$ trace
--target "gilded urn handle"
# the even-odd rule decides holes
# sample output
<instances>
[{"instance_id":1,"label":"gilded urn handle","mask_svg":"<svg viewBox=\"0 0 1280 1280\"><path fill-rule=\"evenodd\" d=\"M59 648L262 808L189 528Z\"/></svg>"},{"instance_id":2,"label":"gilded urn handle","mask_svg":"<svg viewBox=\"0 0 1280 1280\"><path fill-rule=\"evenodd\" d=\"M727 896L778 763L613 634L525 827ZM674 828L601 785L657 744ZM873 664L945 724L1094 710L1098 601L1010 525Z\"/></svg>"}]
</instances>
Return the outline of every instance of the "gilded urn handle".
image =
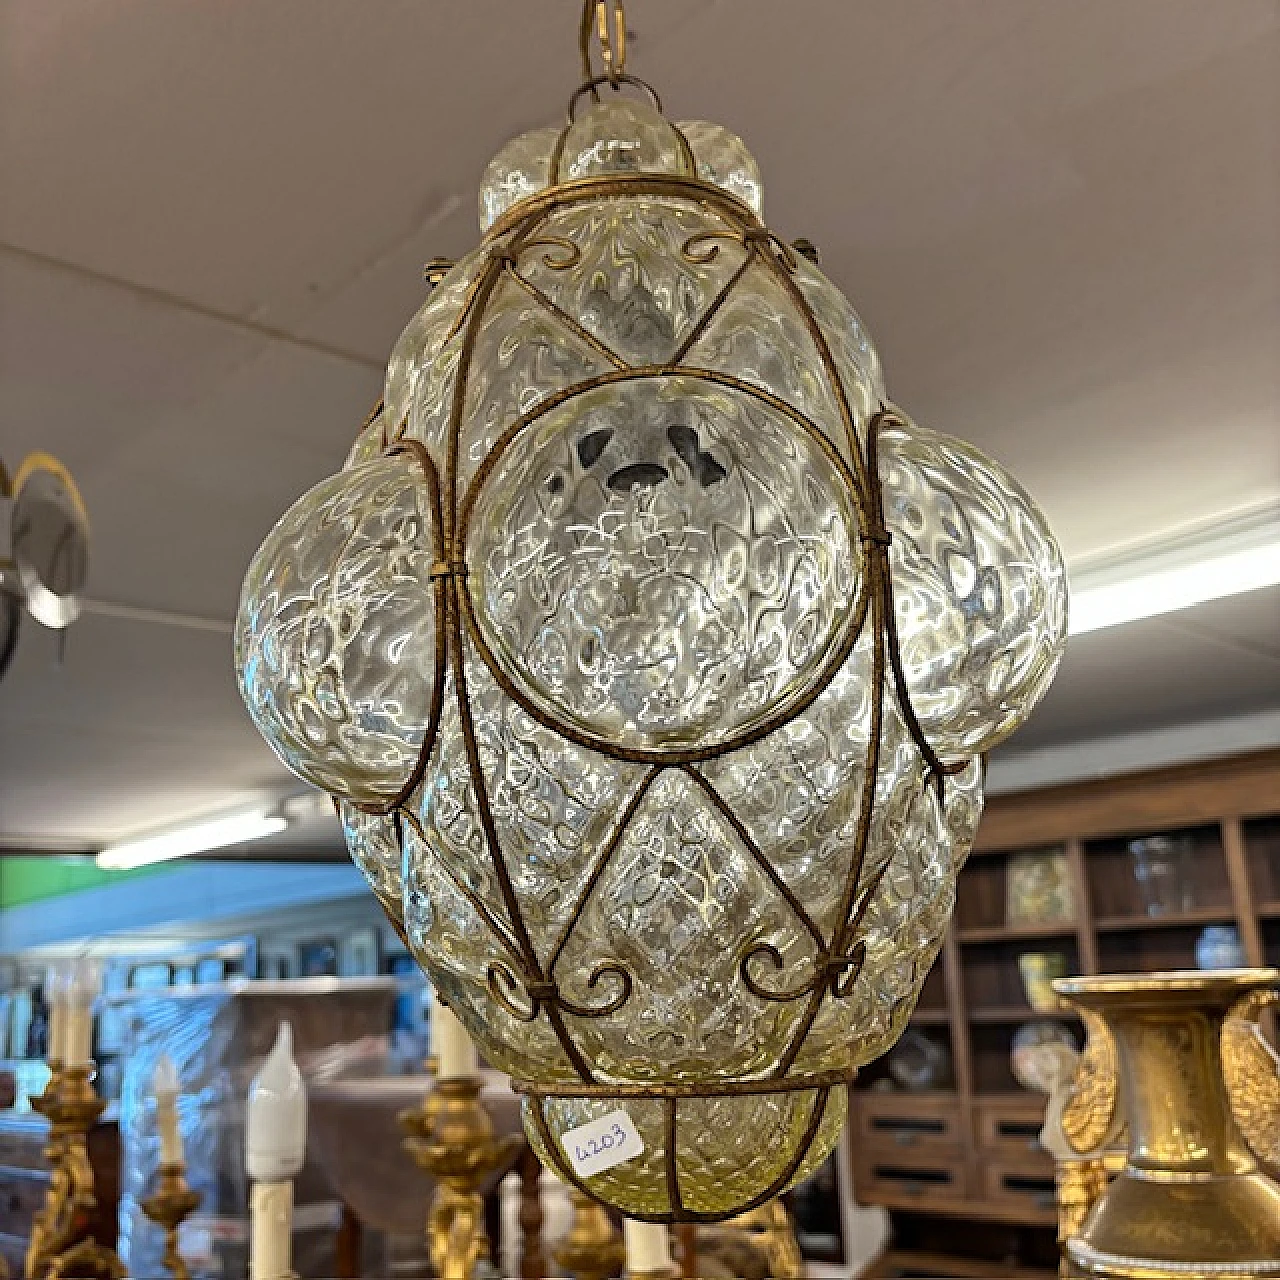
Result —
<instances>
[{"instance_id":1,"label":"gilded urn handle","mask_svg":"<svg viewBox=\"0 0 1280 1280\"><path fill-rule=\"evenodd\" d=\"M1273 989L1254 992L1235 1003L1224 1022L1221 1041L1224 1076L1233 1115L1249 1147L1257 1159L1273 1171L1280 1170L1280 1057L1265 1038L1259 1020L1264 1010L1280 1003L1280 993Z\"/></svg>"},{"instance_id":2,"label":"gilded urn handle","mask_svg":"<svg viewBox=\"0 0 1280 1280\"><path fill-rule=\"evenodd\" d=\"M1115 1136L1120 1123L1119 1089L1116 1050L1111 1033L1102 1017L1091 1010L1083 1009L1079 1011L1086 1026L1087 1040L1068 1086L1068 1095L1061 1112L1061 1129L1069 1147L1083 1157L1094 1153Z\"/></svg>"}]
</instances>

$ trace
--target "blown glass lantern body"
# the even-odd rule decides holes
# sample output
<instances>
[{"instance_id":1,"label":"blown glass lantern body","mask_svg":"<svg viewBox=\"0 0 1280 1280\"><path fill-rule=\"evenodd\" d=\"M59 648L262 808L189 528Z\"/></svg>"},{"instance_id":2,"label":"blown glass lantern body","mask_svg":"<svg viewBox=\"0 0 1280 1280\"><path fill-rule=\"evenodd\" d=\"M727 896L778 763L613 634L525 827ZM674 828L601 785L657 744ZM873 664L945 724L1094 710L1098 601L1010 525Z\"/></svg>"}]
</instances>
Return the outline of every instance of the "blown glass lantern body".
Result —
<instances>
[{"instance_id":1,"label":"blown glass lantern body","mask_svg":"<svg viewBox=\"0 0 1280 1280\"><path fill-rule=\"evenodd\" d=\"M656 110L619 98L509 144L484 175L481 246L451 269L395 345L383 400L341 472L306 494L266 539L246 578L235 640L242 694L260 730L291 769L338 798L349 850L417 958L484 1052L524 1092L527 1133L548 1166L635 1219L712 1220L761 1202L814 1170L838 1140L850 1077L900 1036L939 948L982 806L981 755L1009 735L1048 687L1065 644L1064 566L1041 515L1013 478L970 446L917 427L886 403L878 359L856 313L812 263L765 230L756 165L737 138L706 122L671 125ZM563 1135L621 1109L636 1127L644 1152L598 1173L580 1173Z\"/></svg>"}]
</instances>

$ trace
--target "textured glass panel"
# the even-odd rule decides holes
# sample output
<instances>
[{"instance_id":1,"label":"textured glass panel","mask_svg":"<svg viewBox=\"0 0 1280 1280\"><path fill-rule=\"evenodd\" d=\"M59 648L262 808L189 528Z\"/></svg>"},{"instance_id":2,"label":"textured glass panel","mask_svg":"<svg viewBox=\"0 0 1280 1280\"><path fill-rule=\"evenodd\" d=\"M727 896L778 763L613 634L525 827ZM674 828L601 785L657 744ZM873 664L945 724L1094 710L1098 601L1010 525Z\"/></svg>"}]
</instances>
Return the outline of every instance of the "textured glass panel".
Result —
<instances>
[{"instance_id":1,"label":"textured glass panel","mask_svg":"<svg viewBox=\"0 0 1280 1280\"><path fill-rule=\"evenodd\" d=\"M722 126L708 121L680 121L677 126L687 139L694 154L698 177L731 193L761 216L763 196L762 181L756 162L740 138Z\"/></svg>"},{"instance_id":2,"label":"textured glass panel","mask_svg":"<svg viewBox=\"0 0 1280 1280\"><path fill-rule=\"evenodd\" d=\"M460 312L480 271L489 260L488 250L478 249L465 257L441 280L398 338L388 362L384 393L384 420L388 438L394 438L398 433L418 394L419 382L425 379L442 384L442 365L437 363L446 342L457 331ZM453 364L456 364L456 338Z\"/></svg>"},{"instance_id":3,"label":"textured glass panel","mask_svg":"<svg viewBox=\"0 0 1280 1280\"><path fill-rule=\"evenodd\" d=\"M861 320L847 299L815 266L802 256L796 255L794 278L821 328L839 372L856 428L863 428L885 399L884 381L879 357Z\"/></svg>"},{"instance_id":4,"label":"textured glass panel","mask_svg":"<svg viewBox=\"0 0 1280 1280\"><path fill-rule=\"evenodd\" d=\"M437 739L419 788L411 799L412 811L425 841L452 872L510 932L512 928L494 869L492 854L486 841L462 731L452 671L446 678L444 699Z\"/></svg>"},{"instance_id":5,"label":"textured glass panel","mask_svg":"<svg viewBox=\"0 0 1280 1280\"><path fill-rule=\"evenodd\" d=\"M432 558L430 497L418 465L406 456L371 462L323 481L297 502L270 533L253 559L243 587L235 633L236 663L242 696L259 730L286 765L308 781L341 797L373 803L399 792L416 761L428 722L433 684L435 637L434 604L429 574Z\"/></svg>"},{"instance_id":6,"label":"textured glass panel","mask_svg":"<svg viewBox=\"0 0 1280 1280\"><path fill-rule=\"evenodd\" d=\"M861 975L843 1000L828 994L797 1062L797 1070L820 1070L839 1065L860 1065L885 1053L906 1026L930 967L934 963L954 906L955 878L971 846L982 808L981 765L973 760L962 773L947 780L945 809L939 807L935 786L922 783L915 791L908 811L896 825L891 859L867 910L860 933L868 947Z\"/></svg>"},{"instance_id":7,"label":"textured glass panel","mask_svg":"<svg viewBox=\"0 0 1280 1280\"><path fill-rule=\"evenodd\" d=\"M460 494L504 430L553 391L594 376L612 367L540 303L531 298L514 280L504 279L496 286L477 331L475 351L465 399L459 446L459 490ZM415 412L413 433L442 455L447 412ZM425 397L428 389L424 382L419 395Z\"/></svg>"},{"instance_id":8,"label":"textured glass panel","mask_svg":"<svg viewBox=\"0 0 1280 1280\"><path fill-rule=\"evenodd\" d=\"M871 727L871 636L864 635L834 680L805 711L758 742L729 755L705 762L703 771L829 940L836 928L838 910L848 879L861 807ZM923 764L903 724L891 691L886 687L873 817L862 877L863 884L890 858L900 833L902 812L910 807L922 784Z\"/></svg>"},{"instance_id":9,"label":"textured glass panel","mask_svg":"<svg viewBox=\"0 0 1280 1280\"><path fill-rule=\"evenodd\" d=\"M669 1200L667 1195L664 1108L660 1102L631 1098L548 1098L542 1104L549 1128L557 1144L555 1153L548 1151L531 1113L539 1103L528 1098L524 1104L525 1129L533 1147L544 1167L557 1171L567 1162L558 1141L561 1134L620 1109L626 1111L634 1122L645 1149L641 1156L585 1180L585 1185L595 1194L627 1213L659 1214L669 1212Z\"/></svg>"},{"instance_id":10,"label":"textured glass panel","mask_svg":"<svg viewBox=\"0 0 1280 1280\"><path fill-rule=\"evenodd\" d=\"M447 431L452 405L455 380L460 364L463 339L460 333L437 354L415 384L413 399L401 435L405 438L418 441L426 447L436 467L443 487L447 468Z\"/></svg>"},{"instance_id":11,"label":"textured glass panel","mask_svg":"<svg viewBox=\"0 0 1280 1280\"><path fill-rule=\"evenodd\" d=\"M703 1213L722 1213L760 1194L787 1171L796 1158L821 1093L807 1091L728 1097L681 1099L677 1115L677 1160L682 1200L688 1209ZM832 1123L821 1127L837 1135L848 1105L843 1089L833 1089L826 1104Z\"/></svg>"},{"instance_id":12,"label":"textured glass panel","mask_svg":"<svg viewBox=\"0 0 1280 1280\"><path fill-rule=\"evenodd\" d=\"M579 1004L599 1006L620 987L611 973L590 988L588 978L600 963L619 964L634 980L631 996L614 1015L572 1019L574 1033L606 1076L625 1079L720 1078L761 1072L777 1059L800 1012L800 1005L768 1003L751 994L738 977L739 958L746 948L766 941L779 949L787 968L797 972L816 949L789 906L767 879L699 785L676 770L666 770L655 779L608 862L556 969L567 996Z\"/></svg>"},{"instance_id":13,"label":"textured glass panel","mask_svg":"<svg viewBox=\"0 0 1280 1280\"><path fill-rule=\"evenodd\" d=\"M405 824L405 918L410 947L418 963L461 1020L491 1066L519 1077L569 1081L576 1078L545 1016L530 1022L520 1021L490 994L486 976L490 964L497 961L514 968L511 952L498 939L487 921L457 886L457 882L430 846L421 841L411 824Z\"/></svg>"},{"instance_id":14,"label":"textured glass panel","mask_svg":"<svg viewBox=\"0 0 1280 1280\"><path fill-rule=\"evenodd\" d=\"M838 447L847 462L852 455L834 389L799 310L770 268L758 261L747 269L682 363L726 372L769 391L805 415ZM868 402L876 397L876 389L869 385L862 389Z\"/></svg>"},{"instance_id":15,"label":"textured glass panel","mask_svg":"<svg viewBox=\"0 0 1280 1280\"><path fill-rule=\"evenodd\" d=\"M480 230L485 232L513 205L545 188L550 182L550 159L563 126L551 125L523 134L509 142L488 165L482 178L479 193Z\"/></svg>"},{"instance_id":16,"label":"textured glass panel","mask_svg":"<svg viewBox=\"0 0 1280 1280\"><path fill-rule=\"evenodd\" d=\"M676 1161L683 1207L698 1213L727 1214L766 1192L796 1158L819 1097L818 1091L803 1090L789 1093L679 1099L676 1117ZM666 1170L665 1103L635 1098L551 1099L542 1102L549 1130L558 1144L555 1154L548 1151L531 1113L537 1102L525 1102L525 1129L541 1161L553 1170L566 1160L557 1140L565 1132L622 1108L632 1117L645 1148L643 1155L585 1180L592 1193L626 1213L662 1214L671 1212ZM788 1186L809 1177L836 1146L847 1114L847 1093L837 1086L829 1092L813 1144Z\"/></svg>"},{"instance_id":17,"label":"textured glass panel","mask_svg":"<svg viewBox=\"0 0 1280 1280\"><path fill-rule=\"evenodd\" d=\"M345 841L352 860L364 875L387 915L399 933L404 931L402 855L394 817L367 814L347 803L341 803L339 810Z\"/></svg>"},{"instance_id":18,"label":"textured glass panel","mask_svg":"<svg viewBox=\"0 0 1280 1280\"><path fill-rule=\"evenodd\" d=\"M564 181L621 173L667 173L693 176L686 151L675 128L649 104L630 99L617 98L599 103L582 112L568 131L560 160L558 179Z\"/></svg>"},{"instance_id":19,"label":"textured glass panel","mask_svg":"<svg viewBox=\"0 0 1280 1280\"><path fill-rule=\"evenodd\" d=\"M492 674L467 645L467 682L480 758L498 838L522 905L522 914L540 961L546 964L575 904L580 899L597 854L613 833L645 772L642 766L614 759L575 745L533 719L501 691ZM460 741L448 745L450 755L462 749Z\"/></svg>"},{"instance_id":20,"label":"textured glass panel","mask_svg":"<svg viewBox=\"0 0 1280 1280\"><path fill-rule=\"evenodd\" d=\"M344 470L349 470L364 463L376 460L382 454L385 445L384 432L385 417L381 414L360 432L352 446L344 463Z\"/></svg>"},{"instance_id":21,"label":"textured glass panel","mask_svg":"<svg viewBox=\"0 0 1280 1280\"><path fill-rule=\"evenodd\" d=\"M840 1084L831 1088L815 1138L792 1178L787 1189L797 1186L813 1177L823 1163L836 1148L845 1130L849 1104L848 1089Z\"/></svg>"},{"instance_id":22,"label":"textured glass panel","mask_svg":"<svg viewBox=\"0 0 1280 1280\"><path fill-rule=\"evenodd\" d=\"M850 620L860 560L850 493L814 440L788 419L742 392L674 376L606 385L577 397L540 419L508 448L482 491L469 533L468 562L480 629L519 688L549 714L620 743L644 746L722 741L805 693Z\"/></svg>"},{"instance_id":23,"label":"textured glass panel","mask_svg":"<svg viewBox=\"0 0 1280 1280\"><path fill-rule=\"evenodd\" d=\"M746 253L741 244L726 234L730 229L720 217L687 201L641 197L609 200L573 206L552 213L520 258L520 271L564 311L627 364L635 366L668 362L709 308Z\"/></svg>"},{"instance_id":24,"label":"textured glass panel","mask_svg":"<svg viewBox=\"0 0 1280 1280\"><path fill-rule=\"evenodd\" d=\"M1050 685L1066 645L1067 587L1062 556L1038 507L1010 474L969 444L913 425L884 431L879 455L887 525L893 535L891 556L894 596L903 663L915 709L929 743L944 758L988 752L1017 728Z\"/></svg>"}]
</instances>

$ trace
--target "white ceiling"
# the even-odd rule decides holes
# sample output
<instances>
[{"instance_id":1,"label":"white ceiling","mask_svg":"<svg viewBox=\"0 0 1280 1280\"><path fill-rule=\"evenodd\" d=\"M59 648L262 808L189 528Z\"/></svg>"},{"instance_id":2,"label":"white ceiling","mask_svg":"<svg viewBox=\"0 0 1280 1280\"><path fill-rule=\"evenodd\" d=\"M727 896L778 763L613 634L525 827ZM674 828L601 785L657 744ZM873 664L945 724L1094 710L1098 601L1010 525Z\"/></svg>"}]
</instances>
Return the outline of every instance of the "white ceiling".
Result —
<instances>
[{"instance_id":1,"label":"white ceiling","mask_svg":"<svg viewBox=\"0 0 1280 1280\"><path fill-rule=\"evenodd\" d=\"M632 68L657 84L674 116L717 118L746 137L762 165L769 219L785 236L809 235L876 335L896 400L924 422L969 438L1007 462L1043 503L1072 560L1280 497L1280 3L1268 0L631 0ZM334 468L377 390L388 347L423 295L420 264L475 242L475 187L485 162L512 133L555 119L576 82L576 0L523 4L508 0L190 0L0 0L0 455L12 466L31 448L55 451L79 478L94 524L92 595L102 600L230 622L243 569L262 535L298 493ZM73 631L62 668L52 638L31 626L0 694L0 844L82 847L291 787L252 729L235 696L226 634L88 615ZM1058 685L1017 745L1034 749L1128 730L1280 707L1280 590L1075 640ZM328 826L293 839L334 839Z\"/></svg>"}]
</instances>

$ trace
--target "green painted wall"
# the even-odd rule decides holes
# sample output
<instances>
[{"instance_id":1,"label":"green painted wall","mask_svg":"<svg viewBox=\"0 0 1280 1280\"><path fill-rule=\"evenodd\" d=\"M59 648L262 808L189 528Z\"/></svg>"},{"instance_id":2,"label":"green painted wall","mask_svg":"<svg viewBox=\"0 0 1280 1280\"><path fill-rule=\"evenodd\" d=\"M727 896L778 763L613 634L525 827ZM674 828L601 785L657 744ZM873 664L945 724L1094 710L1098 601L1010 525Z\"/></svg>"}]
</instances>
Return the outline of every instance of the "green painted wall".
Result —
<instances>
[{"instance_id":1,"label":"green painted wall","mask_svg":"<svg viewBox=\"0 0 1280 1280\"><path fill-rule=\"evenodd\" d=\"M8 908L127 880L171 872L174 867L159 865L128 871L105 871L98 868L93 856L0 855L0 909Z\"/></svg>"}]
</instances>

